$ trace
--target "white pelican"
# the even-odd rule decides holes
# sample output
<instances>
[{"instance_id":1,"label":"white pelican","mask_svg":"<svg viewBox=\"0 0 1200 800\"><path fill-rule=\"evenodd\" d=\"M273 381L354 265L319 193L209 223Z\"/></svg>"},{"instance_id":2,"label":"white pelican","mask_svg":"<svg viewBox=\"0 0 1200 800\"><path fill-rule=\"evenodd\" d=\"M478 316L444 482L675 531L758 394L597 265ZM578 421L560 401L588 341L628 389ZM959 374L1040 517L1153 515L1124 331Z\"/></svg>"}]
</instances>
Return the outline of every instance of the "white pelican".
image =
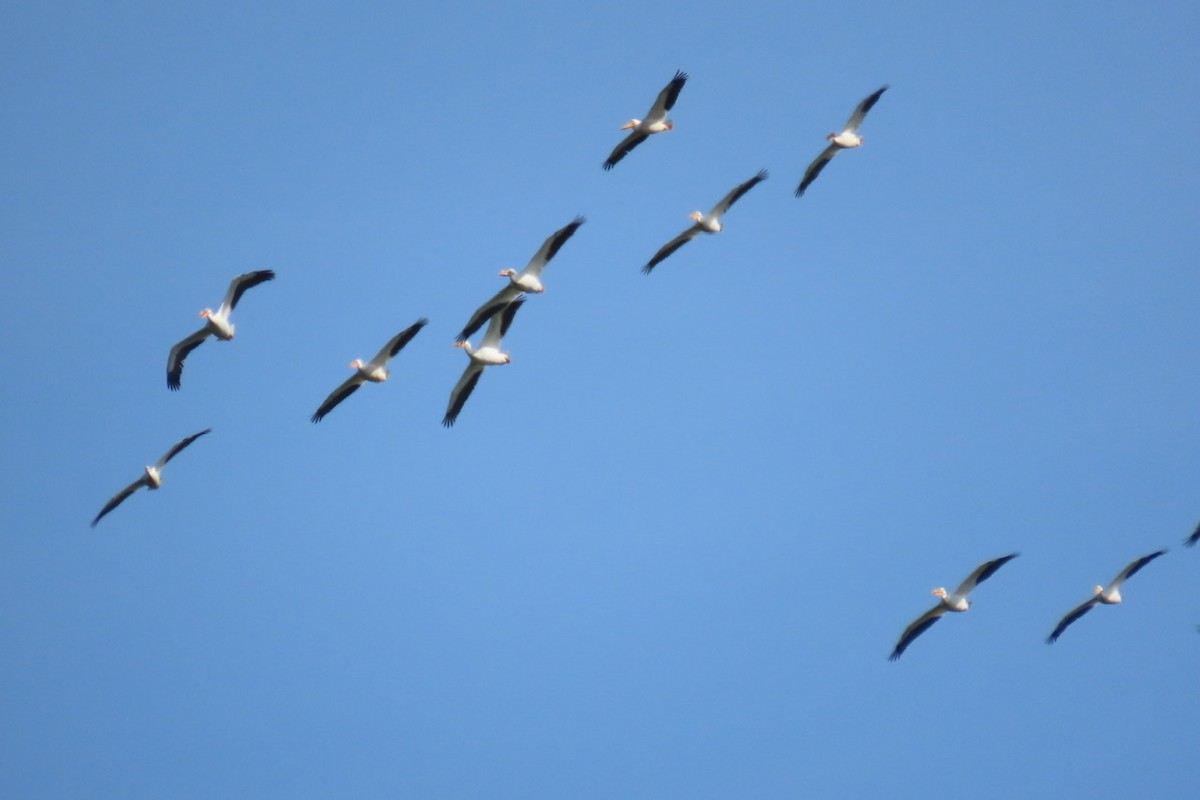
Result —
<instances>
[{"instance_id":1,"label":"white pelican","mask_svg":"<svg viewBox=\"0 0 1200 800\"><path fill-rule=\"evenodd\" d=\"M212 428L208 428L185 438L178 442L152 466L146 466L144 470L145 474L113 496L91 522L91 526L95 527L104 516L115 508L138 489L143 486L151 490L158 489L162 484L161 472L167 463L177 454L198 438L209 433Z\"/></svg>"},{"instance_id":2,"label":"white pelican","mask_svg":"<svg viewBox=\"0 0 1200 800\"><path fill-rule=\"evenodd\" d=\"M524 302L524 298L518 298L511 303L500 313L493 315L479 349L473 349L468 341L456 342L454 346L464 349L471 360L451 393L447 409L441 424L447 427L453 426L463 406L473 390L484 370L487 366L508 364L511 360L510 356L499 349L503 337L506 333L517 311Z\"/></svg>"},{"instance_id":3,"label":"white pelican","mask_svg":"<svg viewBox=\"0 0 1200 800\"><path fill-rule=\"evenodd\" d=\"M210 334L221 340L228 341L234 339L235 327L230 320L230 316L244 292L250 288L275 278L274 270L260 270L239 275L232 280L217 311L206 308L200 312L200 317L206 320L203 328L174 345L170 351L167 369L167 384L169 389L178 391L185 359L189 353L201 344Z\"/></svg>"},{"instance_id":4,"label":"white pelican","mask_svg":"<svg viewBox=\"0 0 1200 800\"><path fill-rule=\"evenodd\" d=\"M664 260L685 244L701 233L717 233L723 230L722 217L735 202L756 185L768 177L768 173L765 169L759 171L755 176L733 189L706 215L699 211L695 211L688 217L696 222L661 248L655 255L641 270L648 275L655 266Z\"/></svg>"},{"instance_id":5,"label":"white pelican","mask_svg":"<svg viewBox=\"0 0 1200 800\"><path fill-rule=\"evenodd\" d=\"M867 113L889 87L885 85L862 101L856 108L841 133L829 133L826 138L831 142L808 167L795 193L797 197L803 196L806 188L810 185L839 150L859 147L865 142L865 138L856 133Z\"/></svg>"},{"instance_id":6,"label":"white pelican","mask_svg":"<svg viewBox=\"0 0 1200 800\"><path fill-rule=\"evenodd\" d=\"M387 363L429 322L426 318L422 318L392 338L370 361L365 363L360 359L356 359L348 365L356 371L328 396L311 418L311 422L316 423L354 392L367 381L379 383L387 380L390 374Z\"/></svg>"},{"instance_id":7,"label":"white pelican","mask_svg":"<svg viewBox=\"0 0 1200 800\"><path fill-rule=\"evenodd\" d=\"M1190 536L1184 540L1184 544L1189 547L1194 546L1200 539L1200 524L1198 524L1196 528Z\"/></svg>"},{"instance_id":8,"label":"white pelican","mask_svg":"<svg viewBox=\"0 0 1200 800\"><path fill-rule=\"evenodd\" d=\"M610 170L633 149L652 134L673 129L673 123L667 116L689 76L684 71L677 71L674 77L661 91L644 119L632 119L622 126L622 130L632 129L630 133L617 145L603 165L604 170Z\"/></svg>"},{"instance_id":9,"label":"white pelican","mask_svg":"<svg viewBox=\"0 0 1200 800\"><path fill-rule=\"evenodd\" d=\"M540 277L542 270L554 257L562 246L586 220L582 215L549 236L520 273L511 268L500 271L500 276L509 278L509 284L477 309L457 337L457 342L467 340L489 319L498 311L504 308L524 292L543 293L544 289Z\"/></svg>"},{"instance_id":10,"label":"white pelican","mask_svg":"<svg viewBox=\"0 0 1200 800\"><path fill-rule=\"evenodd\" d=\"M1094 589L1094 596L1086 602L1067 613L1060 621L1046 640L1046 644L1053 644L1069 626L1098 604L1116 604L1123 601L1119 589L1120 585L1147 564L1165 553L1164 549L1142 557L1131 563L1109 583L1107 587L1097 585Z\"/></svg>"},{"instance_id":11,"label":"white pelican","mask_svg":"<svg viewBox=\"0 0 1200 800\"><path fill-rule=\"evenodd\" d=\"M950 595L944 588L935 588L931 593L941 598L939 603L908 626L903 633L888 660L897 660L914 640L937 621L947 612L966 612L970 606L968 595L972 590L1018 554L1013 553L1006 556L992 560L981 565Z\"/></svg>"}]
</instances>

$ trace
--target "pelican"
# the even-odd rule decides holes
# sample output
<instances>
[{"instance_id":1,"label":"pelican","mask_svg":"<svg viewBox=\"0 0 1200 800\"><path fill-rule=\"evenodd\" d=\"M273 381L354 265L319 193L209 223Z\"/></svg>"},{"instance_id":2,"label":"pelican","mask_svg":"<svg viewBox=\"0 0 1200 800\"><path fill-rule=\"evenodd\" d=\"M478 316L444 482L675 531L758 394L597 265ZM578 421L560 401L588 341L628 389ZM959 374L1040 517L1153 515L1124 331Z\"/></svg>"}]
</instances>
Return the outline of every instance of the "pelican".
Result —
<instances>
[{"instance_id":1,"label":"pelican","mask_svg":"<svg viewBox=\"0 0 1200 800\"><path fill-rule=\"evenodd\" d=\"M1198 524L1196 528L1190 536L1184 540L1184 544L1189 547L1194 546L1200 539L1200 524Z\"/></svg>"},{"instance_id":2,"label":"pelican","mask_svg":"<svg viewBox=\"0 0 1200 800\"><path fill-rule=\"evenodd\" d=\"M311 422L318 423L326 415L367 381L378 383L388 380L389 375L388 362L407 345L428 322L427 318L422 318L393 337L370 361L365 363L360 359L356 359L348 365L356 371L331 393L311 417Z\"/></svg>"},{"instance_id":3,"label":"pelican","mask_svg":"<svg viewBox=\"0 0 1200 800\"><path fill-rule=\"evenodd\" d=\"M662 247L642 269L645 274L650 274L653 268L685 244L701 233L717 233L723 230L722 217L735 202L756 185L768 177L766 169L759 171L756 175L733 189L706 215L698 210L688 216L695 221L693 225Z\"/></svg>"},{"instance_id":4,"label":"pelican","mask_svg":"<svg viewBox=\"0 0 1200 800\"><path fill-rule=\"evenodd\" d=\"M941 598L939 603L916 620L906 628L889 657L893 661L899 659L906 649L915 639L936 622L947 612L965 612L970 608L969 593L1006 563L1016 557L1016 552L985 563L978 567L952 594L948 594L944 588L935 588L931 593Z\"/></svg>"},{"instance_id":5,"label":"pelican","mask_svg":"<svg viewBox=\"0 0 1200 800\"><path fill-rule=\"evenodd\" d=\"M610 170L631 151L650 135L671 130L674 123L665 116L673 107L689 75L682 71L677 71L674 77L661 91L644 119L632 119L622 126L622 130L633 129L615 148L603 165L604 170Z\"/></svg>"},{"instance_id":6,"label":"pelican","mask_svg":"<svg viewBox=\"0 0 1200 800\"><path fill-rule=\"evenodd\" d=\"M1166 550L1162 549L1133 561L1109 583L1107 587L1097 585L1093 590L1094 596L1084 603L1067 613L1060 621L1046 640L1046 644L1053 644L1069 626L1093 608L1096 604L1117 604L1123 601L1119 589L1120 585L1150 562L1164 554Z\"/></svg>"},{"instance_id":7,"label":"pelican","mask_svg":"<svg viewBox=\"0 0 1200 800\"><path fill-rule=\"evenodd\" d=\"M456 342L454 346L464 349L471 360L451 393L447 409L441 424L447 427L453 426L463 406L475 387L485 368L494 365L502 365L510 363L511 359L509 355L499 349L503 337L506 333L517 311L526 300L519 298L510 303L501 313L493 314L479 349L473 349L468 341Z\"/></svg>"},{"instance_id":8,"label":"pelican","mask_svg":"<svg viewBox=\"0 0 1200 800\"><path fill-rule=\"evenodd\" d=\"M138 489L144 486L151 490L158 489L162 484L161 472L167 463L176 455L198 438L211 432L211 427L180 440L173 446L152 466L146 466L144 470L145 474L113 496L91 522L91 526L95 527L102 518L120 504Z\"/></svg>"},{"instance_id":9,"label":"pelican","mask_svg":"<svg viewBox=\"0 0 1200 800\"><path fill-rule=\"evenodd\" d=\"M274 270L260 270L239 275L232 280L217 311L206 308L200 312L200 317L206 320L204 327L176 344L172 347L169 355L167 371L167 385L170 390L178 390L185 359L189 353L201 344L210 334L221 340L228 341L234 339L235 327L230 320L230 316L245 291L275 277Z\"/></svg>"},{"instance_id":10,"label":"pelican","mask_svg":"<svg viewBox=\"0 0 1200 800\"><path fill-rule=\"evenodd\" d=\"M889 87L885 85L859 103L850 117L841 133L829 133L826 138L830 143L807 168L795 194L798 197L802 196L807 188L816 178L838 151L843 149L860 147L865 142L865 138L859 135L857 131L867 113Z\"/></svg>"},{"instance_id":11,"label":"pelican","mask_svg":"<svg viewBox=\"0 0 1200 800\"><path fill-rule=\"evenodd\" d=\"M475 311L471 318L457 336L457 341L466 341L489 319L498 311L506 307L524 292L543 293L545 289L540 279L542 271L563 245L586 220L581 214L567 225L556 231L547 238L522 271L518 273L515 269L509 268L499 272L500 276L509 278L509 284L502 289Z\"/></svg>"}]
</instances>

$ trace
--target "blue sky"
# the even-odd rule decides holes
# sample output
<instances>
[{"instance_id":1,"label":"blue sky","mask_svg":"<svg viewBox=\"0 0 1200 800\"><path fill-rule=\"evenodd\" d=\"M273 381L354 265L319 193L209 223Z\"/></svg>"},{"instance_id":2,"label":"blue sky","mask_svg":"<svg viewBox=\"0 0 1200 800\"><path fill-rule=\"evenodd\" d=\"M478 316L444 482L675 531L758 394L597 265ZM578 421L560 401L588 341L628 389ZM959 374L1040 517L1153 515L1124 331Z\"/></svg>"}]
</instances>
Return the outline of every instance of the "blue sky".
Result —
<instances>
[{"instance_id":1,"label":"blue sky","mask_svg":"<svg viewBox=\"0 0 1200 800\"><path fill-rule=\"evenodd\" d=\"M1178 546L1200 518L1197 295L1200 10L1192 3L1026 3L998 6L619 3L509 6L9 4L0 12L0 94L5 110L0 284L7 302L0 365L5 384L0 559L0 795L15 797L886 797L1195 796L1200 553ZM459 326L548 235L582 212L589 220L559 253L505 339L513 364L487 371L452 431L438 424L466 358L449 345ZM245 294L234 343L207 343L190 356L180 393L165 389L165 357L239 272L274 268L278 279ZM315 427L307 418L359 358L423 315L432 322L395 361L389 383L366 386ZM977 590L973 609L934 626L895 664L886 658L902 629L980 563L1015 550L1022 554ZM675 131L650 139L607 174L599 164L678 68L692 75L674 110ZM647 277L637 269L702 210L763 167L772 175L729 211L724 232L689 243ZM864 124L865 147L839 155L801 200L791 196L803 170L861 98L891 84ZM1093 611L1051 648L1042 642L1059 617L1137 556L1172 548L1127 584L1124 605ZM136 494L92 530L87 524L107 499L185 434L213 427L167 469L163 490Z\"/></svg>"}]
</instances>

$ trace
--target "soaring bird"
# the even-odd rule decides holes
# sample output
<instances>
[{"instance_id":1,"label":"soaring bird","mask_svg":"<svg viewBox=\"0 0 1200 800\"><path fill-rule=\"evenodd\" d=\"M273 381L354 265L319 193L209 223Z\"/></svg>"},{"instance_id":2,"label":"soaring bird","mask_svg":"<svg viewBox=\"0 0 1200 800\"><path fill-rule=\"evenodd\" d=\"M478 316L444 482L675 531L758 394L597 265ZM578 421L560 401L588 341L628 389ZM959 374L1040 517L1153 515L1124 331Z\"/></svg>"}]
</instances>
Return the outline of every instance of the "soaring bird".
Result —
<instances>
[{"instance_id":1,"label":"soaring bird","mask_svg":"<svg viewBox=\"0 0 1200 800\"><path fill-rule=\"evenodd\" d=\"M316 424L326 415L367 381L379 383L387 380L390 374L388 362L407 345L428 322L427 318L422 318L393 337L370 361L365 363L360 359L356 359L348 365L356 371L331 393L312 416L311 421Z\"/></svg>"},{"instance_id":2,"label":"soaring bird","mask_svg":"<svg viewBox=\"0 0 1200 800\"><path fill-rule=\"evenodd\" d=\"M227 341L234 339L235 327L230 318L231 314L245 291L264 282L272 280L275 276L274 270L260 270L239 275L232 280L217 311L206 308L200 312L200 317L206 320L204 327L176 344L171 349L168 360L167 371L167 384L169 389L178 391L185 359L189 353L201 344L211 334L218 339Z\"/></svg>"},{"instance_id":3,"label":"soaring bird","mask_svg":"<svg viewBox=\"0 0 1200 800\"><path fill-rule=\"evenodd\" d=\"M1106 586L1094 586L1094 597L1067 613L1060 621L1046 640L1046 644L1053 644L1069 626L1093 608L1096 604L1116 604L1122 602L1122 597L1119 590L1120 585L1150 562L1164 554L1167 550L1163 549L1137 559L1131 563L1123 570Z\"/></svg>"},{"instance_id":4,"label":"soaring bird","mask_svg":"<svg viewBox=\"0 0 1200 800\"><path fill-rule=\"evenodd\" d=\"M706 215L699 211L695 211L688 217L696 222L662 247L641 270L648 275L654 267L701 233L717 233L723 230L722 217L735 202L756 185L768 177L766 169L759 171L756 175L733 189Z\"/></svg>"},{"instance_id":5,"label":"soaring bird","mask_svg":"<svg viewBox=\"0 0 1200 800\"><path fill-rule=\"evenodd\" d=\"M145 474L112 497L91 522L91 526L95 527L102 518L120 504L138 489L144 486L151 490L158 489L162 484L161 472L167 463L176 455L198 438L209 433L212 428L208 428L185 438L175 444L152 466L146 466L144 470Z\"/></svg>"},{"instance_id":6,"label":"soaring bird","mask_svg":"<svg viewBox=\"0 0 1200 800\"><path fill-rule=\"evenodd\" d=\"M496 313L507 306L524 292L543 293L545 289L540 279L542 270L555 256L563 245L587 219L581 215L549 236L520 273L511 268L500 271L500 276L509 278L509 284L502 289L477 309L457 336L457 341L466 341L487 321Z\"/></svg>"},{"instance_id":7,"label":"soaring bird","mask_svg":"<svg viewBox=\"0 0 1200 800\"><path fill-rule=\"evenodd\" d=\"M953 593L949 594L941 587L932 590L932 594L942 598L939 603L916 620L905 629L888 660L897 660L914 640L937 621L947 612L966 612L970 606L968 596L971 591L1009 561L1016 557L1016 552L985 563L978 567Z\"/></svg>"},{"instance_id":8,"label":"soaring bird","mask_svg":"<svg viewBox=\"0 0 1200 800\"><path fill-rule=\"evenodd\" d=\"M501 340L506 333L517 311L526 300L520 297L508 305L502 312L493 315L479 349L474 349L468 341L456 342L455 346L464 349L471 360L452 391L442 424L447 427L453 426L463 406L474 389L485 368L489 366L509 364L511 359L507 353L500 350Z\"/></svg>"},{"instance_id":9,"label":"soaring bird","mask_svg":"<svg viewBox=\"0 0 1200 800\"><path fill-rule=\"evenodd\" d=\"M684 71L677 71L674 77L660 92L644 119L632 119L622 126L622 130L632 129L630 133L617 145L603 165L604 170L610 170L631 151L650 135L673 129L673 121L667 118L667 114L673 107L683 87L689 76Z\"/></svg>"},{"instance_id":10,"label":"soaring bird","mask_svg":"<svg viewBox=\"0 0 1200 800\"><path fill-rule=\"evenodd\" d=\"M826 138L830 143L807 168L795 194L798 197L802 196L807 188L816 178L837 152L843 149L860 147L866 140L856 132L868 112L889 87L885 85L859 103L850 117L841 133L829 133Z\"/></svg>"},{"instance_id":11,"label":"soaring bird","mask_svg":"<svg viewBox=\"0 0 1200 800\"><path fill-rule=\"evenodd\" d=\"M1200 539L1200 524L1198 524L1196 528L1189 537L1184 540L1184 544L1189 547L1194 546Z\"/></svg>"}]
</instances>

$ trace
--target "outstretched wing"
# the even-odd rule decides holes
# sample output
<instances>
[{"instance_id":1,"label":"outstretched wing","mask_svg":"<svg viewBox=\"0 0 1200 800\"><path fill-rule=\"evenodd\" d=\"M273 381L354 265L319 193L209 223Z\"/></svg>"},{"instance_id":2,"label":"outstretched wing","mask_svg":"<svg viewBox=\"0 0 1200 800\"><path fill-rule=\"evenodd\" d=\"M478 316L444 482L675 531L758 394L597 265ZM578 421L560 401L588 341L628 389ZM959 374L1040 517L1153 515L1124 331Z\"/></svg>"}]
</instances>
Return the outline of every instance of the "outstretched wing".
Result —
<instances>
[{"instance_id":1,"label":"outstretched wing","mask_svg":"<svg viewBox=\"0 0 1200 800\"><path fill-rule=\"evenodd\" d=\"M602 165L604 170L610 170L630 152L648 137L648 134L635 128L616 146L606 161Z\"/></svg>"},{"instance_id":2,"label":"outstretched wing","mask_svg":"<svg viewBox=\"0 0 1200 800\"><path fill-rule=\"evenodd\" d=\"M199 432L189 436L181 440L171 447L159 460L155 465L156 469L161 469L176 455L197 439L211 432L212 428L207 428Z\"/></svg>"},{"instance_id":3,"label":"outstretched wing","mask_svg":"<svg viewBox=\"0 0 1200 800\"><path fill-rule=\"evenodd\" d=\"M365 381L357 371L336 388L324 401L310 419L311 423L318 423L332 410L344 400L356 391Z\"/></svg>"},{"instance_id":4,"label":"outstretched wing","mask_svg":"<svg viewBox=\"0 0 1200 800\"><path fill-rule=\"evenodd\" d=\"M223 299L220 310L221 314L227 314L233 311L245 291L267 281L274 279L276 273L272 270L260 270L239 275L232 280Z\"/></svg>"},{"instance_id":5,"label":"outstretched wing","mask_svg":"<svg viewBox=\"0 0 1200 800\"><path fill-rule=\"evenodd\" d=\"M467 340L497 313L522 296L521 290L510 283L477 309L457 336L455 341L462 342Z\"/></svg>"},{"instance_id":6,"label":"outstretched wing","mask_svg":"<svg viewBox=\"0 0 1200 800\"><path fill-rule=\"evenodd\" d=\"M473 362L468 365L451 393L447 409L442 422L443 426L451 427L455 424L457 417L474 389L484 371L483 367Z\"/></svg>"},{"instance_id":7,"label":"outstretched wing","mask_svg":"<svg viewBox=\"0 0 1200 800\"><path fill-rule=\"evenodd\" d=\"M906 628L889 656L889 660L894 661L900 658L909 645L919 636L940 619L945 612L945 607L939 603L916 620Z\"/></svg>"},{"instance_id":8,"label":"outstretched wing","mask_svg":"<svg viewBox=\"0 0 1200 800\"><path fill-rule=\"evenodd\" d=\"M825 167L832 159L839 149L836 145L831 144L819 154L817 158L808 166L798 187L795 192L795 197L801 197L807 188L818 176Z\"/></svg>"},{"instance_id":9,"label":"outstretched wing","mask_svg":"<svg viewBox=\"0 0 1200 800\"><path fill-rule=\"evenodd\" d=\"M993 574L1002 566L1017 556L1017 552L992 560L981 565L956 589L955 594L964 597L972 591L975 587Z\"/></svg>"},{"instance_id":10,"label":"outstretched wing","mask_svg":"<svg viewBox=\"0 0 1200 800\"><path fill-rule=\"evenodd\" d=\"M885 85L873 93L860 102L846 123L845 130L850 132L855 133L870 110L889 87Z\"/></svg>"},{"instance_id":11,"label":"outstretched wing","mask_svg":"<svg viewBox=\"0 0 1200 800\"><path fill-rule=\"evenodd\" d=\"M370 363L376 365L384 365L407 345L428 322L428 318L420 318L417 322L397 334L374 356Z\"/></svg>"},{"instance_id":12,"label":"outstretched wing","mask_svg":"<svg viewBox=\"0 0 1200 800\"><path fill-rule=\"evenodd\" d=\"M1108 588L1110 589L1118 587L1121 583L1131 577L1149 563L1164 554L1167 550L1163 549L1142 557L1129 564L1123 571L1116 576Z\"/></svg>"},{"instance_id":13,"label":"outstretched wing","mask_svg":"<svg viewBox=\"0 0 1200 800\"><path fill-rule=\"evenodd\" d=\"M96 516L91 523L91 527L95 527L100 520L107 514L119 505L139 488L145 484L145 479L139 479L123 489L117 494L111 498L108 502Z\"/></svg>"},{"instance_id":14,"label":"outstretched wing","mask_svg":"<svg viewBox=\"0 0 1200 800\"><path fill-rule=\"evenodd\" d=\"M693 225L666 244L657 252L647 264L642 267L642 272L646 274L650 274L654 267L673 254L673 253L700 233L701 229L698 225Z\"/></svg>"},{"instance_id":15,"label":"outstretched wing","mask_svg":"<svg viewBox=\"0 0 1200 800\"><path fill-rule=\"evenodd\" d=\"M710 212L710 217L720 217L739 199L753 187L768 177L768 171L764 169L758 172L755 176L741 184L729 192Z\"/></svg>"},{"instance_id":16,"label":"outstretched wing","mask_svg":"<svg viewBox=\"0 0 1200 800\"><path fill-rule=\"evenodd\" d=\"M547 263L552 260L562 246L578 229L587 220L581 215L575 218L572 222L556 231L548 237L524 269L522 274L529 274L539 278L542 270Z\"/></svg>"},{"instance_id":17,"label":"outstretched wing","mask_svg":"<svg viewBox=\"0 0 1200 800\"><path fill-rule=\"evenodd\" d=\"M1069 612L1061 620L1046 640L1046 644L1053 644L1069 626L1085 614L1099 602L1097 598L1094 597Z\"/></svg>"},{"instance_id":18,"label":"outstretched wing","mask_svg":"<svg viewBox=\"0 0 1200 800\"><path fill-rule=\"evenodd\" d=\"M661 90L654 103L646 115L646 119L652 121L663 119L673 107L683 87L689 76L686 72L679 70L668 84Z\"/></svg>"},{"instance_id":19,"label":"outstretched wing","mask_svg":"<svg viewBox=\"0 0 1200 800\"><path fill-rule=\"evenodd\" d=\"M174 345L170 350L167 368L167 385L170 390L175 391L181 387L181 377L185 360L189 353L206 340L209 331L205 328L200 330Z\"/></svg>"}]
</instances>

